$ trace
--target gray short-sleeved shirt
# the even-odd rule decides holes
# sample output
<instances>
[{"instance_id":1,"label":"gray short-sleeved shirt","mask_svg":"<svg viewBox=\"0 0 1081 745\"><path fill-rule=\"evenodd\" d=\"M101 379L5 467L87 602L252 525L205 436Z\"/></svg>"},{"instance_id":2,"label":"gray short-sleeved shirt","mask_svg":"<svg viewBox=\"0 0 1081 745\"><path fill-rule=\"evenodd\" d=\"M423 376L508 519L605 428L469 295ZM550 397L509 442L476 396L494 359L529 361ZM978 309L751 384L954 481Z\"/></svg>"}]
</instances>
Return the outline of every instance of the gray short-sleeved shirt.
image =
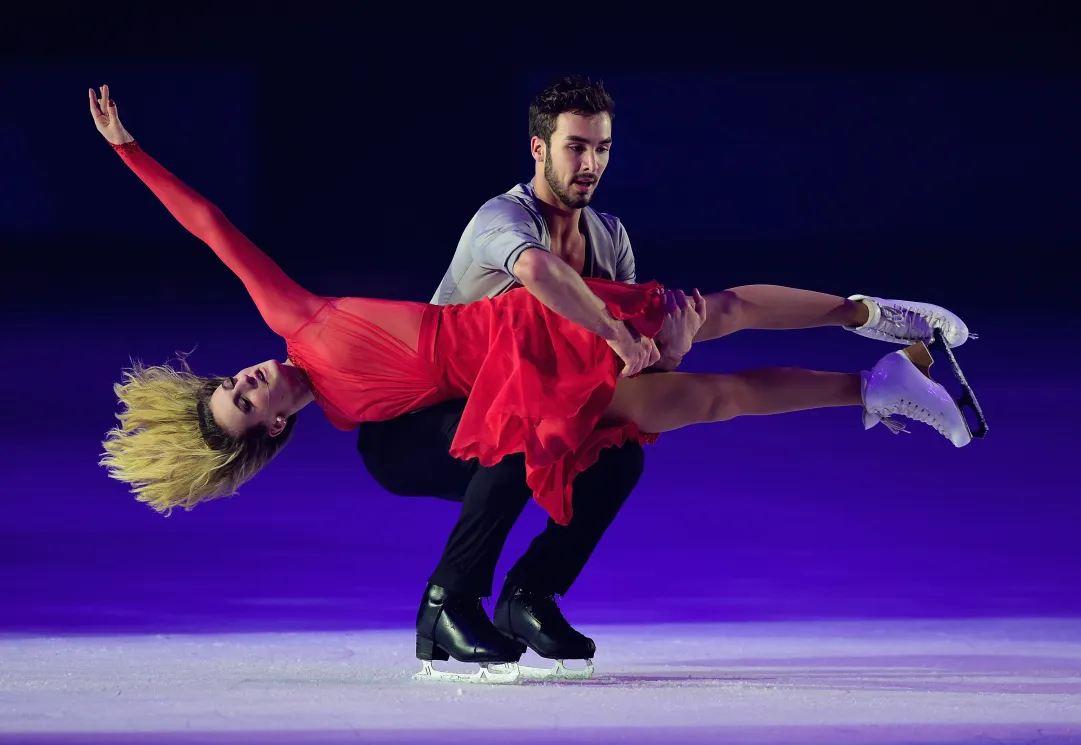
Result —
<instances>
[{"instance_id":1,"label":"gray short-sleeved shirt","mask_svg":"<svg viewBox=\"0 0 1081 745\"><path fill-rule=\"evenodd\" d=\"M521 285L513 273L513 267L520 254L529 247L551 250L551 237L531 182L518 185L485 203L466 227L445 276L430 302L439 305L468 303L487 297L493 297ZM627 233L618 218L586 207L582 212L587 242L584 276L627 282L635 282L635 261Z\"/></svg>"}]
</instances>

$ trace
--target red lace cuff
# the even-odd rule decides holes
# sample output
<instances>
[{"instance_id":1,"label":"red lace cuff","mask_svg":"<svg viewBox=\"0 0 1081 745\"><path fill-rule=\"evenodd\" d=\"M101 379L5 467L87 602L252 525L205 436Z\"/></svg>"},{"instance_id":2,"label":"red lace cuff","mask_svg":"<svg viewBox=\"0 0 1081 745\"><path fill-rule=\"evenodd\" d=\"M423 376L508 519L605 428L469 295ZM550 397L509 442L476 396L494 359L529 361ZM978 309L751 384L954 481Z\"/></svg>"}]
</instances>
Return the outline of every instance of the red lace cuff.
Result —
<instances>
[{"instance_id":1,"label":"red lace cuff","mask_svg":"<svg viewBox=\"0 0 1081 745\"><path fill-rule=\"evenodd\" d=\"M141 150L137 140L133 140L133 141L116 145L118 144L109 143L112 148L119 153L122 154L133 152Z\"/></svg>"}]
</instances>

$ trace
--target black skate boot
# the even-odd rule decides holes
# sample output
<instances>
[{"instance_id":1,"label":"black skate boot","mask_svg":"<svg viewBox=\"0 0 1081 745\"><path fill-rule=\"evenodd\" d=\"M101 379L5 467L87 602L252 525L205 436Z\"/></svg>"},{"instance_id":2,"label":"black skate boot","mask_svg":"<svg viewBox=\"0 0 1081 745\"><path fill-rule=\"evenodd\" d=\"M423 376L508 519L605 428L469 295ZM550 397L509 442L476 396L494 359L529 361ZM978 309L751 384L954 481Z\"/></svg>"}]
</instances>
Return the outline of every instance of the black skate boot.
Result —
<instances>
[{"instance_id":1,"label":"black skate boot","mask_svg":"<svg viewBox=\"0 0 1081 745\"><path fill-rule=\"evenodd\" d=\"M592 658L596 650L595 642L572 627L562 614L553 595L542 595L523 588L508 584L503 589L498 599L493 616L494 625L502 633L516 642L526 645L543 658L557 660L557 665L552 671L521 667L523 678L556 678L581 679L590 677L593 671ZM570 670L563 665L563 660L586 660L588 666L583 670Z\"/></svg>"},{"instance_id":2,"label":"black skate boot","mask_svg":"<svg viewBox=\"0 0 1081 745\"><path fill-rule=\"evenodd\" d=\"M413 677L419 679L448 680L459 682L515 682L519 676L517 662L527 647L508 638L495 628L483 609L479 598L459 597L436 585L428 584L416 618L416 655L424 664L422 671ZM472 675L439 672L432 669L432 661L445 661L452 657L461 662L481 664L481 672ZM488 665L500 665L508 669L492 670Z\"/></svg>"}]
</instances>

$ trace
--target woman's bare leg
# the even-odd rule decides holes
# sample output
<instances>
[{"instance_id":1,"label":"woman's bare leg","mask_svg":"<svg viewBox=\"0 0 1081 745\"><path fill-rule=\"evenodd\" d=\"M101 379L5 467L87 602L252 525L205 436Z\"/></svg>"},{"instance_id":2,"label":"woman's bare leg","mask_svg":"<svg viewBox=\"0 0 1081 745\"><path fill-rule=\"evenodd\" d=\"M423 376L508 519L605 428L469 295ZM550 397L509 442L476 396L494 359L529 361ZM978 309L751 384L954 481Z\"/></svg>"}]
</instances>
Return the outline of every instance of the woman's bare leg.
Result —
<instances>
[{"instance_id":1,"label":"woman's bare leg","mask_svg":"<svg viewBox=\"0 0 1081 745\"><path fill-rule=\"evenodd\" d=\"M635 421L643 431L659 433L674 430L693 424L722 421L741 416L769 415L811 409L846 406L863 406L860 374L824 372L793 368L764 368L731 374L660 373L619 380L605 420L613 422Z\"/></svg>"},{"instance_id":2,"label":"woman's bare leg","mask_svg":"<svg viewBox=\"0 0 1081 745\"><path fill-rule=\"evenodd\" d=\"M704 296L707 306L706 319L694 338L695 343L717 338L742 330L752 329L769 330L789 330L830 326L862 326L869 318L869 309L865 303L823 293L775 285L752 285L733 288Z\"/></svg>"}]
</instances>

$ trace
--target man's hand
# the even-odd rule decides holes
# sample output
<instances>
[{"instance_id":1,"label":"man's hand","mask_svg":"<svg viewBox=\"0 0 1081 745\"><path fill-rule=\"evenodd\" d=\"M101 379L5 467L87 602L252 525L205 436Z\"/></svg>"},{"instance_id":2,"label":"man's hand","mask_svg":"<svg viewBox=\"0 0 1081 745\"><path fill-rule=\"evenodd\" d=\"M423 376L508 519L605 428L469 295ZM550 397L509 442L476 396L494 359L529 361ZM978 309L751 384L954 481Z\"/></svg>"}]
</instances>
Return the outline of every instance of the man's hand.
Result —
<instances>
[{"instance_id":1,"label":"man's hand","mask_svg":"<svg viewBox=\"0 0 1081 745\"><path fill-rule=\"evenodd\" d=\"M655 364L660 358L660 353L653 339L639 335L625 324L621 324L623 330L613 339L608 339L607 342L625 364L619 377L630 377Z\"/></svg>"},{"instance_id":2,"label":"man's hand","mask_svg":"<svg viewBox=\"0 0 1081 745\"><path fill-rule=\"evenodd\" d=\"M677 368L685 354L690 351L695 336L706 319L706 302L696 288L693 294L693 305L682 290L666 290L666 317L655 339L660 349L661 356L656 368L664 370L673 370Z\"/></svg>"}]
</instances>

